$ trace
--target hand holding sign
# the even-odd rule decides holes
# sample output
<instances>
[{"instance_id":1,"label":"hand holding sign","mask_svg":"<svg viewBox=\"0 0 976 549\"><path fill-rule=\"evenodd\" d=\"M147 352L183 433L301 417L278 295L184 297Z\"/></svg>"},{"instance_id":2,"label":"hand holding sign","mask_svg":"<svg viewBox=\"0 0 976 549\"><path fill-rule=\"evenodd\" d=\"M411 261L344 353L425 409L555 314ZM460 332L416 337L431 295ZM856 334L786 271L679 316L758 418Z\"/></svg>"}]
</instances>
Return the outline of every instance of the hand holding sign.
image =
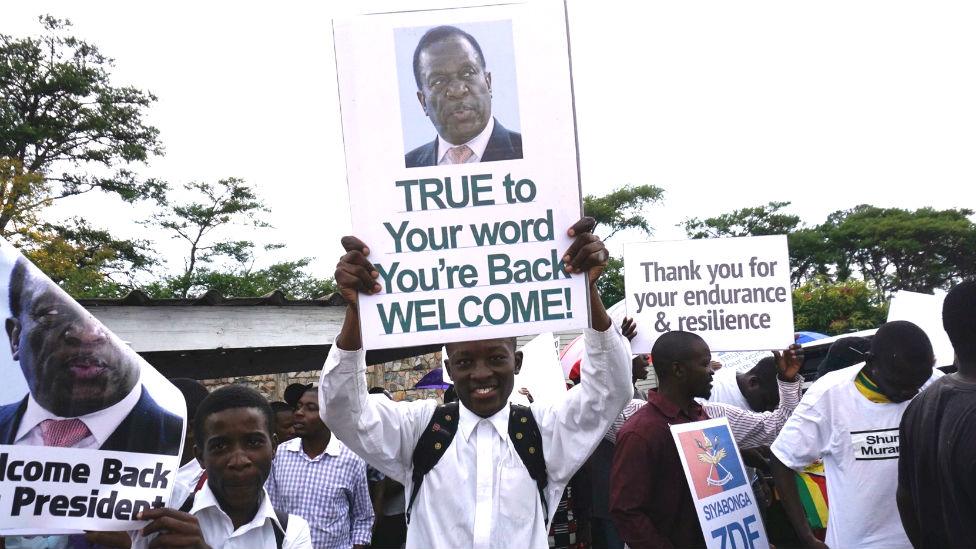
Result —
<instances>
[{"instance_id":1,"label":"hand holding sign","mask_svg":"<svg viewBox=\"0 0 976 549\"><path fill-rule=\"evenodd\" d=\"M596 225L595 219L591 217L583 217L578 221L567 231L567 235L576 237L573 243L563 256L562 260L565 265L566 272L573 273L587 272L589 284L594 284L605 269L609 258L609 253L600 238L592 233Z\"/></svg>"},{"instance_id":2,"label":"hand holding sign","mask_svg":"<svg viewBox=\"0 0 976 549\"><path fill-rule=\"evenodd\" d=\"M624 316L621 326L621 331L624 336L629 340L633 340L637 333L637 325L633 318L628 317Z\"/></svg>"},{"instance_id":3,"label":"hand holding sign","mask_svg":"<svg viewBox=\"0 0 976 549\"><path fill-rule=\"evenodd\" d=\"M144 511L140 519L151 521L142 531L142 535L147 536L159 532L158 536L150 543L150 547L183 547L195 549L210 549L209 545L205 542L197 518L191 514L168 508L158 508Z\"/></svg>"},{"instance_id":4,"label":"hand holding sign","mask_svg":"<svg viewBox=\"0 0 976 549\"><path fill-rule=\"evenodd\" d=\"M790 382L794 381L796 376L804 363L804 349L798 344L794 343L787 349L783 351L773 351L780 379L784 381Z\"/></svg>"},{"instance_id":5,"label":"hand holding sign","mask_svg":"<svg viewBox=\"0 0 976 549\"><path fill-rule=\"evenodd\" d=\"M369 253L368 247L360 240L353 236L345 236L340 240L346 252L340 259L334 275L337 285L343 298L351 305L358 305L358 293L362 292L370 294L378 292L382 287L375 281L379 276L378 272L366 258Z\"/></svg>"}]
</instances>

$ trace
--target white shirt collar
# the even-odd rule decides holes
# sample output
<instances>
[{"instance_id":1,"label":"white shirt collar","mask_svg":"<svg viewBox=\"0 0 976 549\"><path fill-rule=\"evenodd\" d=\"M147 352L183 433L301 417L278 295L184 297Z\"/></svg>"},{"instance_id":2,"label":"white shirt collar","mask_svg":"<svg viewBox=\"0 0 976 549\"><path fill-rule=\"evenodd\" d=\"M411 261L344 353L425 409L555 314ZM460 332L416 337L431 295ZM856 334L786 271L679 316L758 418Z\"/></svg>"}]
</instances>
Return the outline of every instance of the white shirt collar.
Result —
<instances>
[{"instance_id":1,"label":"white shirt collar","mask_svg":"<svg viewBox=\"0 0 976 549\"><path fill-rule=\"evenodd\" d=\"M274 511L270 498L263 487L260 495L261 501L254 517L247 524L243 525L232 533L231 537L242 535L250 530L263 527L269 519L281 526ZM190 511L191 514L195 515L208 508L214 508L214 511L225 517L228 522L232 524L230 517L220 507L214 495L209 486L209 481L195 494L193 505Z\"/></svg>"},{"instance_id":2,"label":"white shirt collar","mask_svg":"<svg viewBox=\"0 0 976 549\"><path fill-rule=\"evenodd\" d=\"M141 396L142 386L141 379L122 400L110 407L77 417L86 425L96 441L96 448L101 446L133 409ZM42 407L34 398L33 394L29 394L26 409L17 432L15 444L25 437L43 421L49 419L58 420L71 419L55 415Z\"/></svg>"},{"instance_id":3,"label":"white shirt collar","mask_svg":"<svg viewBox=\"0 0 976 549\"><path fill-rule=\"evenodd\" d=\"M510 404L506 403L504 407L493 415L487 418L483 418L466 408L463 404L459 402L459 430L467 442L475 428L481 420L486 420L494 427L496 431L503 439L507 438L509 416L510 414Z\"/></svg>"},{"instance_id":4,"label":"white shirt collar","mask_svg":"<svg viewBox=\"0 0 976 549\"><path fill-rule=\"evenodd\" d=\"M473 151L474 155L467 163L480 162L484 154L495 124L494 118L490 117L489 122L479 134L467 142L463 144L468 146ZM448 150L453 147L461 145L461 144L451 144L438 135L438 165L444 160Z\"/></svg>"},{"instance_id":5,"label":"white shirt collar","mask_svg":"<svg viewBox=\"0 0 976 549\"><path fill-rule=\"evenodd\" d=\"M340 456L343 446L344 446L333 433L323 453L335 457ZM287 451L298 452L304 453L301 438L297 437L288 441L283 445ZM314 457L315 460L320 459L321 455Z\"/></svg>"}]
</instances>

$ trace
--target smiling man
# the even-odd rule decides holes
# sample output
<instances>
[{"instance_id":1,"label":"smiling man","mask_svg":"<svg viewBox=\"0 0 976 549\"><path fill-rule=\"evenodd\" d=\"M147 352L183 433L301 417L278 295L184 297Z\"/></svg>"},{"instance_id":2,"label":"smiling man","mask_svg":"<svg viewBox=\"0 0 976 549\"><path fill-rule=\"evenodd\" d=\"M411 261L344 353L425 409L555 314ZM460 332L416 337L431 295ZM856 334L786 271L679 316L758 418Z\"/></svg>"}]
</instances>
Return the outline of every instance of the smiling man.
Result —
<instances>
[{"instance_id":1,"label":"smiling man","mask_svg":"<svg viewBox=\"0 0 976 549\"><path fill-rule=\"evenodd\" d=\"M504 547L548 548L548 526L566 484L592 451L632 393L630 344L608 317L595 285L610 256L599 238L591 234L595 221L584 217L567 232L575 240L563 258L568 273L585 277L590 286L590 325L584 332L587 352L580 375L586 382L557 403L533 403L527 408L514 408L507 403L523 360L513 338L468 341L449 344L446 366L454 382L460 404L439 408L436 401L393 402L381 395L367 395L365 354L359 329L358 292L374 293L380 290L366 244L352 236L342 240L346 253L340 260L334 277L347 304L343 326L329 354L321 376L320 395L324 422L355 452L381 472L406 486L408 526L406 548ZM442 452L431 465L429 451ZM441 438L426 445L430 432ZM518 448L535 457L524 460ZM525 466L533 463L533 474Z\"/></svg>"},{"instance_id":2,"label":"smiling man","mask_svg":"<svg viewBox=\"0 0 976 549\"><path fill-rule=\"evenodd\" d=\"M53 446L176 455L183 439L182 418L160 408L140 382L141 366L135 353L124 347L89 313L23 258L18 258L12 271L9 286L9 304L11 315L5 324L13 360L18 360L30 392L20 401L0 407L0 443L22 445Z\"/></svg>"},{"instance_id":3,"label":"smiling man","mask_svg":"<svg viewBox=\"0 0 976 549\"><path fill-rule=\"evenodd\" d=\"M492 83L481 47L471 35L458 28L450 26L438 26L426 32L415 49L413 59L413 70L418 90L417 99L439 135L432 141L405 154L405 167L411 167L496 161L522 158L521 134L505 129L492 115Z\"/></svg>"}]
</instances>

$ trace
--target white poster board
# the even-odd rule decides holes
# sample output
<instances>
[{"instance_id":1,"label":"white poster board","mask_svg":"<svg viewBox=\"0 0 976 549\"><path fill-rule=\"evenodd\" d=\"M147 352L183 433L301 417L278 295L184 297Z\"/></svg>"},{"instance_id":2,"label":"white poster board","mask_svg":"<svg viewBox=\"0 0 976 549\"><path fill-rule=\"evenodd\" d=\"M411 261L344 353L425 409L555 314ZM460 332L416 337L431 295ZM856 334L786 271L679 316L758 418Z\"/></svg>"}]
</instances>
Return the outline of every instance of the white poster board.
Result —
<instances>
[{"instance_id":1,"label":"white poster board","mask_svg":"<svg viewBox=\"0 0 976 549\"><path fill-rule=\"evenodd\" d=\"M931 341L936 359L936 367L953 365L955 359L954 350L942 323L942 308L946 294L932 295L903 291L899 291L893 295L890 301L887 321L904 320L912 322L924 330Z\"/></svg>"},{"instance_id":2,"label":"white poster board","mask_svg":"<svg viewBox=\"0 0 976 549\"><path fill-rule=\"evenodd\" d=\"M146 522L134 520L139 511L166 504L173 489L186 429L186 408L182 394L158 372L4 240L0 240L0 313L7 327L4 349L0 354L0 379L4 379L0 393L0 535L56 533L86 530L132 530L142 527Z\"/></svg>"},{"instance_id":3,"label":"white poster board","mask_svg":"<svg viewBox=\"0 0 976 549\"><path fill-rule=\"evenodd\" d=\"M527 388L535 402L552 403L560 400L566 396L566 386L558 356L557 341L550 331L537 336L521 347L523 358L520 372L515 376L514 389L510 396L509 401L516 404L529 405L529 400L518 392L520 388Z\"/></svg>"},{"instance_id":4,"label":"white poster board","mask_svg":"<svg viewBox=\"0 0 976 549\"><path fill-rule=\"evenodd\" d=\"M353 231L370 249L369 259L379 271L380 294L360 297L361 327L365 348L373 349L571 330L588 325L587 286L581 275L570 276L562 270L561 257L572 242L565 232L582 216L565 9L559 0L545 0L514 4L365 15L334 22L334 35ZM468 149L455 156L451 149L462 144Z\"/></svg>"},{"instance_id":5,"label":"white poster board","mask_svg":"<svg viewBox=\"0 0 976 549\"><path fill-rule=\"evenodd\" d=\"M793 341L793 322L789 259L786 235L633 243L624 244L625 294L628 315L638 322L638 334L631 344L635 353L649 353L657 337L669 331L679 330L697 333L706 341L713 352L777 349L787 348Z\"/></svg>"},{"instance_id":6,"label":"white poster board","mask_svg":"<svg viewBox=\"0 0 976 549\"><path fill-rule=\"evenodd\" d=\"M671 429L688 483L694 506L698 515L706 544L709 549L767 549L769 545L760 513L750 484L746 475L739 450L732 435L726 417L683 424L672 425Z\"/></svg>"}]
</instances>

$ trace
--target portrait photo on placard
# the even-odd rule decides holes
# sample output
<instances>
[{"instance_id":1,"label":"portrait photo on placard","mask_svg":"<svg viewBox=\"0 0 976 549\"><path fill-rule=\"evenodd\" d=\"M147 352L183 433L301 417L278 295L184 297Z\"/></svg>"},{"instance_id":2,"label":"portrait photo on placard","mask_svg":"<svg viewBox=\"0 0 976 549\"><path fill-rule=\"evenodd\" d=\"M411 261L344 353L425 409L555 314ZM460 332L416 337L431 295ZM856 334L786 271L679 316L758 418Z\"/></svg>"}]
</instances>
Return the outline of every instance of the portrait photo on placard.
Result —
<instances>
[{"instance_id":1,"label":"portrait photo on placard","mask_svg":"<svg viewBox=\"0 0 976 549\"><path fill-rule=\"evenodd\" d=\"M8 243L2 241L0 248L0 312L4 319L6 340L0 355L0 372L4 381L0 386L0 445L52 446L176 456L180 452L185 425L185 405L179 391L136 353ZM75 417L81 422L61 423Z\"/></svg>"},{"instance_id":2,"label":"portrait photo on placard","mask_svg":"<svg viewBox=\"0 0 976 549\"><path fill-rule=\"evenodd\" d=\"M511 20L501 20L394 29L405 168L523 159Z\"/></svg>"}]
</instances>

